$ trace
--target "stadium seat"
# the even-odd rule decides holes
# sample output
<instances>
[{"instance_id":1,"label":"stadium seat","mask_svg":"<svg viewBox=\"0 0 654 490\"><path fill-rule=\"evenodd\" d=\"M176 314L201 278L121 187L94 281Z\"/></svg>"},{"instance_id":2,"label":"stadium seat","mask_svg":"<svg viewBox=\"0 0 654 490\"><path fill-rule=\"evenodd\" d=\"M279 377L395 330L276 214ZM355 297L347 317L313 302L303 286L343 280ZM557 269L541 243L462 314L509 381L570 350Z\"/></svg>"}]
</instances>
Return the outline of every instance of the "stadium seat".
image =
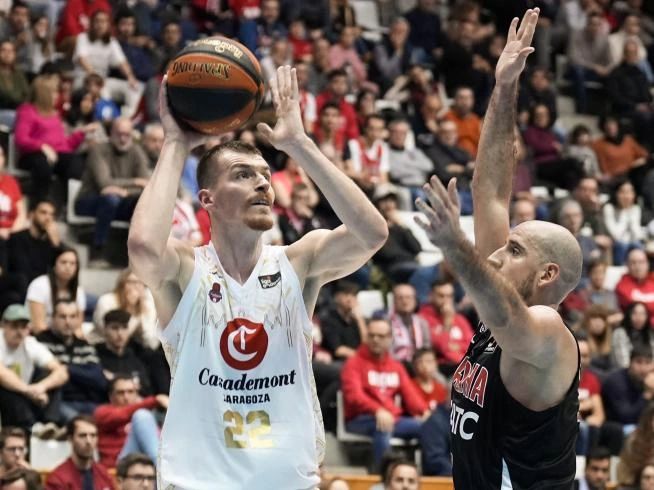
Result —
<instances>
[{"instance_id":1,"label":"stadium seat","mask_svg":"<svg viewBox=\"0 0 654 490\"><path fill-rule=\"evenodd\" d=\"M33 435L30 439L30 451L31 455L30 459L32 467L39 471L50 471L55 468L70 456L71 450L69 442L65 441L47 440L43 440Z\"/></svg>"},{"instance_id":2,"label":"stadium seat","mask_svg":"<svg viewBox=\"0 0 654 490\"><path fill-rule=\"evenodd\" d=\"M375 311L384 310L386 307L384 303L384 299L382 293L378 290L363 290L358 292L357 299L361 313L366 318L370 318Z\"/></svg>"},{"instance_id":3,"label":"stadium seat","mask_svg":"<svg viewBox=\"0 0 654 490\"><path fill-rule=\"evenodd\" d=\"M615 287L621 278L627 271L627 266L609 266L607 269L604 284L605 289L613 291Z\"/></svg>"},{"instance_id":4,"label":"stadium seat","mask_svg":"<svg viewBox=\"0 0 654 490\"><path fill-rule=\"evenodd\" d=\"M352 0L349 4L354 11L357 25L363 29L362 37L367 40L373 42L381 42L382 34L388 31L388 29L382 26L381 27L378 6L374 0Z\"/></svg>"}]
</instances>

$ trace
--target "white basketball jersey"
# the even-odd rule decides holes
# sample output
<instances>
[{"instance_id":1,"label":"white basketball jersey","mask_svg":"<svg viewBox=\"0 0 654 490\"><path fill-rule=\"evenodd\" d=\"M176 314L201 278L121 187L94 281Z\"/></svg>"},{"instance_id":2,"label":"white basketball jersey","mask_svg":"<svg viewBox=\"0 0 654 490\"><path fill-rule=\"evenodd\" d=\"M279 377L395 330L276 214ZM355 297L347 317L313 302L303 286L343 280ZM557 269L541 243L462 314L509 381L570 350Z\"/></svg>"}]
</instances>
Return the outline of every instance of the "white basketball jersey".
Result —
<instances>
[{"instance_id":1,"label":"white basketball jersey","mask_svg":"<svg viewBox=\"0 0 654 490\"><path fill-rule=\"evenodd\" d=\"M170 402L162 432L158 466L159 490L252 490L256 489L295 490L315 489L319 483L318 466L324 454L324 430L311 367L311 322L307 314L299 281L282 247L265 246L251 275L242 286L224 272L213 245L195 248L195 266L193 275L170 322L161 334L162 343L171 368Z\"/></svg>"}]
</instances>

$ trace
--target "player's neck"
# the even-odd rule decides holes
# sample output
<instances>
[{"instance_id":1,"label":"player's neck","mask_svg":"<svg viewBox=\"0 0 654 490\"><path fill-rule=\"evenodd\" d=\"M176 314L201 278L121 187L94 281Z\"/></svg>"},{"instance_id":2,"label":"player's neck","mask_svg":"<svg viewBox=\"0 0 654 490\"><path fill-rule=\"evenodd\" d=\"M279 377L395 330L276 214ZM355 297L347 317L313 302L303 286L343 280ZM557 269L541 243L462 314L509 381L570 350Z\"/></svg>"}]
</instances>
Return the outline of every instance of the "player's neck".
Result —
<instances>
[{"instance_id":1,"label":"player's neck","mask_svg":"<svg viewBox=\"0 0 654 490\"><path fill-rule=\"evenodd\" d=\"M251 230L242 224L238 230L234 229L227 229L221 224L219 233L217 227L213 227L211 235L211 241L215 249L224 270L231 278L242 284L246 282L257 263L261 254L263 248L263 244L261 238L262 233L257 231Z\"/></svg>"}]
</instances>

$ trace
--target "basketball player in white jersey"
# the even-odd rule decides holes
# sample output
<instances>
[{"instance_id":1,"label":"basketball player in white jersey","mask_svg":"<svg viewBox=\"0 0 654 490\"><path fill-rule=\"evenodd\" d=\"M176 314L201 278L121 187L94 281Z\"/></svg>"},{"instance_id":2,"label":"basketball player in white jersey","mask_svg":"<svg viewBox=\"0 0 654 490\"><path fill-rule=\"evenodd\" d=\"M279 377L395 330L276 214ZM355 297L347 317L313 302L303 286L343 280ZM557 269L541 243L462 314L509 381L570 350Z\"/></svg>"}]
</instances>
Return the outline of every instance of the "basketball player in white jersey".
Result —
<instances>
[{"instance_id":1,"label":"basketball player in white jersey","mask_svg":"<svg viewBox=\"0 0 654 490\"><path fill-rule=\"evenodd\" d=\"M270 184L271 169L255 148L242 143L219 144L203 156L198 166L199 201L211 217L211 243L194 249L169 237L174 205L184 161L190 150L202 142L202 136L182 131L170 115L163 82L160 115L165 131L165 142L159 160L134 212L128 242L130 261L137 275L151 288L155 298L164 346L171 368L172 379L169 407L163 429L158 468L159 489L210 490L268 489L281 490L315 489L319 483L318 466L324 451L324 432L311 369L311 317L321 285L359 269L383 244L389 232L384 220L360 189L330 162L304 132L295 69L280 67L270 87L278 121L273 129L262 123L257 128L276 147L298 162L327 198L343 225L333 230L315 230L288 247L263 246L260 235L272 226L273 191Z\"/></svg>"}]
</instances>

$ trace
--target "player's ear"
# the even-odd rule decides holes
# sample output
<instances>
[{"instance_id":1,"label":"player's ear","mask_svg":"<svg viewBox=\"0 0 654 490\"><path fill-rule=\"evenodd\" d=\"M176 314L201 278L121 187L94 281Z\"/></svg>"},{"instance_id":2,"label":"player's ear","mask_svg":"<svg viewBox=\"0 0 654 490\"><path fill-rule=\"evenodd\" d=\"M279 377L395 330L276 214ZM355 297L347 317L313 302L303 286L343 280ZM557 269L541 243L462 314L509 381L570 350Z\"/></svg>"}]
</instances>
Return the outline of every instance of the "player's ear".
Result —
<instances>
[{"instance_id":1,"label":"player's ear","mask_svg":"<svg viewBox=\"0 0 654 490\"><path fill-rule=\"evenodd\" d=\"M204 209L208 209L210 207L214 204L214 198L210 191L206 189L201 189L198 193L198 198L200 203Z\"/></svg>"},{"instance_id":2,"label":"player's ear","mask_svg":"<svg viewBox=\"0 0 654 490\"><path fill-rule=\"evenodd\" d=\"M538 282L542 285L551 283L559 277L560 271L559 265L554 263L547 263L541 271L541 274Z\"/></svg>"}]
</instances>

